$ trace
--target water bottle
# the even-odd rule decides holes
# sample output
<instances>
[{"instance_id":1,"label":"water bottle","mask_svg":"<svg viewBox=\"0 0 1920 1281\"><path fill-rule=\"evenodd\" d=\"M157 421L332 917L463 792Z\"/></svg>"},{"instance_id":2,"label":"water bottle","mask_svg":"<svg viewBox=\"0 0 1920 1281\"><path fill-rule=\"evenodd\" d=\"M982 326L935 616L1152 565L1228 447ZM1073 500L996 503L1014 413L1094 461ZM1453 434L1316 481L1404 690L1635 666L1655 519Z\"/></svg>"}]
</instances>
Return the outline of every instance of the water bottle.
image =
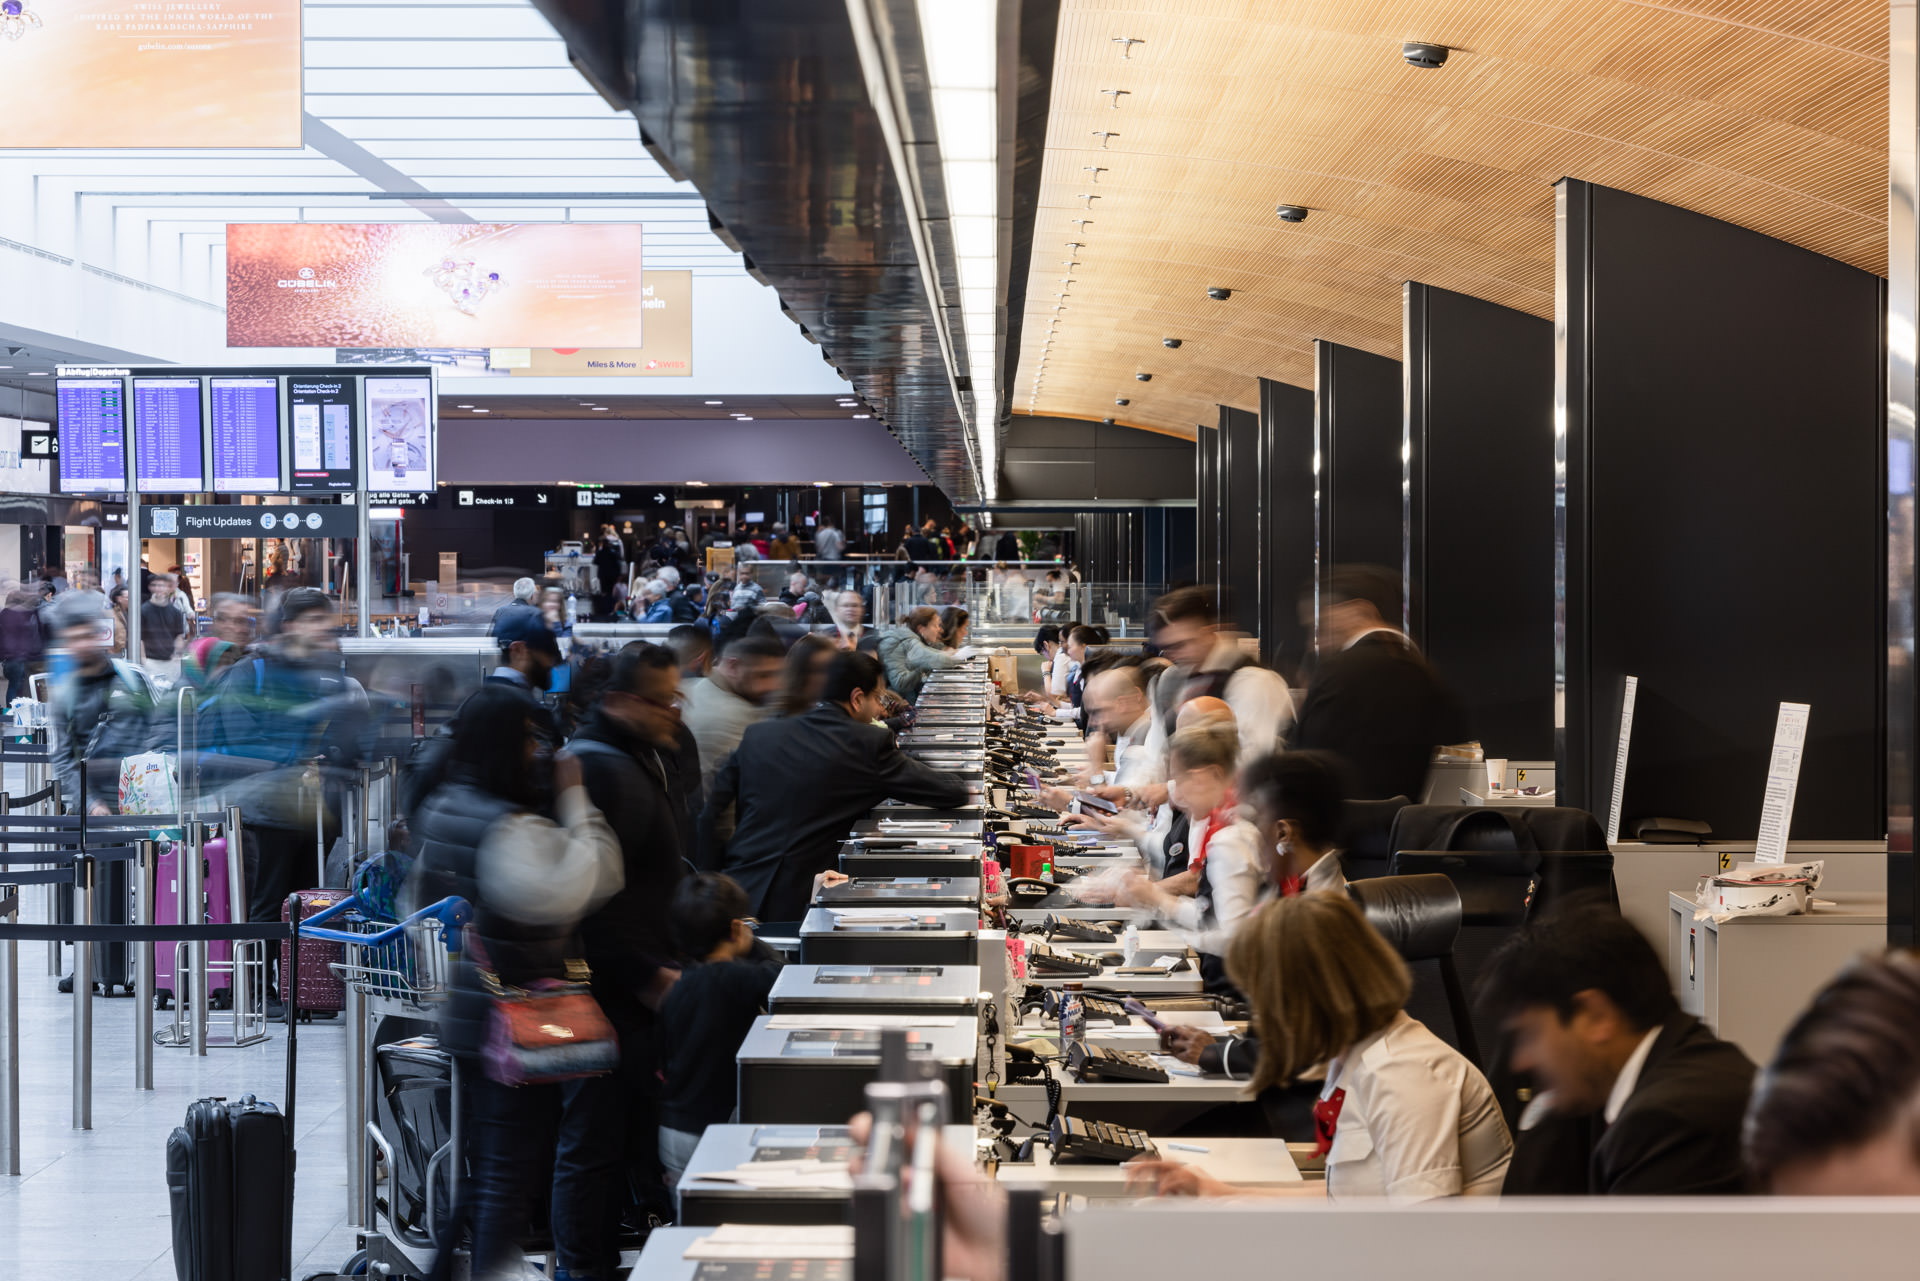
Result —
<instances>
[{"instance_id":1,"label":"water bottle","mask_svg":"<svg viewBox=\"0 0 1920 1281\"><path fill-rule=\"evenodd\" d=\"M1060 1048L1064 1054L1072 1044L1085 1045L1085 1012L1083 1000L1076 990L1066 989L1061 994L1058 1006L1059 1014Z\"/></svg>"},{"instance_id":2,"label":"water bottle","mask_svg":"<svg viewBox=\"0 0 1920 1281\"><path fill-rule=\"evenodd\" d=\"M417 616L417 623L422 633L430 625L430 609L426 603L421 603L418 609Z\"/></svg>"},{"instance_id":3,"label":"water bottle","mask_svg":"<svg viewBox=\"0 0 1920 1281\"><path fill-rule=\"evenodd\" d=\"M570 628L578 622L577 600L573 593L569 592L566 602L565 615L567 624Z\"/></svg>"}]
</instances>

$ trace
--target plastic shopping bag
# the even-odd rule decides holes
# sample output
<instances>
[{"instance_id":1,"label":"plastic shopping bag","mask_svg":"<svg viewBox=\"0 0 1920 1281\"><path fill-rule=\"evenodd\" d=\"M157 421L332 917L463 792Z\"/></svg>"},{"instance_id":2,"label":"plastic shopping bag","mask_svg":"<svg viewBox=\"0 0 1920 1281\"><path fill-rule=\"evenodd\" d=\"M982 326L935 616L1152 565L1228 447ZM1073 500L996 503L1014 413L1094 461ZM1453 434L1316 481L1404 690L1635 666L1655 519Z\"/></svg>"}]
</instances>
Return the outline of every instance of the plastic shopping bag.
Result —
<instances>
[{"instance_id":1,"label":"plastic shopping bag","mask_svg":"<svg viewBox=\"0 0 1920 1281\"><path fill-rule=\"evenodd\" d=\"M119 809L122 814L166 814L179 812L179 785L176 759L171 753L145 752L122 759L118 791Z\"/></svg>"}]
</instances>

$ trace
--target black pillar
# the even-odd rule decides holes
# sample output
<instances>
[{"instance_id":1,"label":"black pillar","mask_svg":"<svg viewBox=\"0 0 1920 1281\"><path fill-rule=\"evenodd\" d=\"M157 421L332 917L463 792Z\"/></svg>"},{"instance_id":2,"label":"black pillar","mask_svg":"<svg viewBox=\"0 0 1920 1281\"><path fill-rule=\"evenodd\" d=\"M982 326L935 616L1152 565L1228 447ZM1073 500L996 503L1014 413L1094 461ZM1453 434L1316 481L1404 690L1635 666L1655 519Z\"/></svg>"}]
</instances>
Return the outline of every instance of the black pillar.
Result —
<instances>
[{"instance_id":1,"label":"black pillar","mask_svg":"<svg viewBox=\"0 0 1920 1281\"><path fill-rule=\"evenodd\" d=\"M1196 551L1194 574L1196 582L1217 588L1220 583L1220 530L1221 498L1219 488L1218 456L1220 433L1215 429L1202 425L1196 429Z\"/></svg>"},{"instance_id":2,"label":"black pillar","mask_svg":"<svg viewBox=\"0 0 1920 1281\"><path fill-rule=\"evenodd\" d=\"M1405 515L1402 458L1403 424L1401 363L1328 341L1317 341L1315 407L1319 470L1316 572L1322 575L1338 564L1373 564L1403 571Z\"/></svg>"},{"instance_id":3,"label":"black pillar","mask_svg":"<svg viewBox=\"0 0 1920 1281\"><path fill-rule=\"evenodd\" d=\"M1314 460L1316 437L1313 391L1263 378L1260 382L1260 481L1262 562L1260 592L1260 634L1264 656L1292 683L1299 683L1312 647L1311 624L1302 620L1299 601L1310 592L1315 577L1316 520Z\"/></svg>"},{"instance_id":4,"label":"black pillar","mask_svg":"<svg viewBox=\"0 0 1920 1281\"><path fill-rule=\"evenodd\" d=\"M1640 678L1622 815L1701 818L1723 839L1755 835L1779 701L1812 704L1791 835L1811 839L1878 839L1885 834L1886 613L1885 283L1875 276L1775 239L1651 200L1569 179L1558 185L1556 408L1563 423L1564 502L1557 571L1565 605L1562 645L1566 724L1558 780L1561 803L1603 811L1610 801L1623 677Z\"/></svg>"},{"instance_id":5,"label":"black pillar","mask_svg":"<svg viewBox=\"0 0 1920 1281\"><path fill-rule=\"evenodd\" d=\"M1404 286L1408 629L1463 703L1473 733L1493 756L1531 760L1554 759L1554 544L1553 327L1550 321L1472 297L1417 283Z\"/></svg>"},{"instance_id":6,"label":"black pillar","mask_svg":"<svg viewBox=\"0 0 1920 1281\"><path fill-rule=\"evenodd\" d=\"M1259 417L1253 412L1223 405L1219 407L1218 468L1221 505L1219 557L1222 619L1241 632L1257 636L1260 620L1259 593L1263 544L1259 495Z\"/></svg>"}]
</instances>

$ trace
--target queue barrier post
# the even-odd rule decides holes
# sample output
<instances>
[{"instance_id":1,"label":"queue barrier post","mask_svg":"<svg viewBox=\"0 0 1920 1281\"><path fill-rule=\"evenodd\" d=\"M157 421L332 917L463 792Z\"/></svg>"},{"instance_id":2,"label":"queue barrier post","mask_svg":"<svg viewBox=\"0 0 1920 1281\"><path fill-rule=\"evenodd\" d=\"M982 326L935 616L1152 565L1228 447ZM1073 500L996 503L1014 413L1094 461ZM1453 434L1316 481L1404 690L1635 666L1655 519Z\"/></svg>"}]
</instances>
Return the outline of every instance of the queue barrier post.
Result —
<instances>
[{"instance_id":1,"label":"queue barrier post","mask_svg":"<svg viewBox=\"0 0 1920 1281\"><path fill-rule=\"evenodd\" d=\"M155 945L143 943L138 948L136 956L134 1075L136 1089L153 1090L153 1018L155 998ZM157 843L150 838L136 842L138 852L134 864L135 923L148 926L154 925L157 869Z\"/></svg>"},{"instance_id":2,"label":"queue barrier post","mask_svg":"<svg viewBox=\"0 0 1920 1281\"><path fill-rule=\"evenodd\" d=\"M0 946L0 1078L0 1140L0 1161L7 1176L18 1176L21 1172L19 1121L19 1069L17 940L8 937ZM19 913L19 886L0 886L0 900L6 904L4 919L9 926L17 924Z\"/></svg>"},{"instance_id":3,"label":"queue barrier post","mask_svg":"<svg viewBox=\"0 0 1920 1281\"><path fill-rule=\"evenodd\" d=\"M197 926L206 924L203 848L204 844L204 825L196 820L185 825L185 847L180 858L185 922ZM195 938L188 943L188 990L191 1052L196 1057L205 1057L207 1052L208 1012L207 941Z\"/></svg>"},{"instance_id":4,"label":"queue barrier post","mask_svg":"<svg viewBox=\"0 0 1920 1281\"><path fill-rule=\"evenodd\" d=\"M74 939L72 1047L72 1107L71 1127L76 1130L91 1130L92 1060L92 941L85 936ZM91 856L82 853L74 859L75 913L77 923L86 926L94 925L94 863Z\"/></svg>"}]
</instances>

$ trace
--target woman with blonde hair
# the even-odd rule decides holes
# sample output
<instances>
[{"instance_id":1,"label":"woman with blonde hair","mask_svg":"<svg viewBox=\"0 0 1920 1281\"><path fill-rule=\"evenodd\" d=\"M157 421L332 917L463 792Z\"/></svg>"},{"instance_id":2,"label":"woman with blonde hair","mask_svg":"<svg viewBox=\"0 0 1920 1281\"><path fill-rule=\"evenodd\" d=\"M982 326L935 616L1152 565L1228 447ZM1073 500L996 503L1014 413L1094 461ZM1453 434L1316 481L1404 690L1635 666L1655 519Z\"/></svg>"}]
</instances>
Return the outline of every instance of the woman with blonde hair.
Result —
<instances>
[{"instance_id":1,"label":"woman with blonde hair","mask_svg":"<svg viewBox=\"0 0 1920 1281\"><path fill-rule=\"evenodd\" d=\"M1403 1010L1411 985L1406 965L1343 892L1323 891L1272 900L1241 925L1226 954L1229 974L1249 999L1259 1049L1252 1090L1291 1084L1323 1063L1326 1077L1314 1110L1319 1151L1326 1159L1325 1195L1333 1199L1384 1197L1399 1204L1460 1195L1498 1195L1511 1158L1512 1141L1492 1091L1480 1070ZM1152 1178L1160 1195L1257 1195L1174 1162L1139 1162L1137 1179Z\"/></svg>"}]
</instances>

